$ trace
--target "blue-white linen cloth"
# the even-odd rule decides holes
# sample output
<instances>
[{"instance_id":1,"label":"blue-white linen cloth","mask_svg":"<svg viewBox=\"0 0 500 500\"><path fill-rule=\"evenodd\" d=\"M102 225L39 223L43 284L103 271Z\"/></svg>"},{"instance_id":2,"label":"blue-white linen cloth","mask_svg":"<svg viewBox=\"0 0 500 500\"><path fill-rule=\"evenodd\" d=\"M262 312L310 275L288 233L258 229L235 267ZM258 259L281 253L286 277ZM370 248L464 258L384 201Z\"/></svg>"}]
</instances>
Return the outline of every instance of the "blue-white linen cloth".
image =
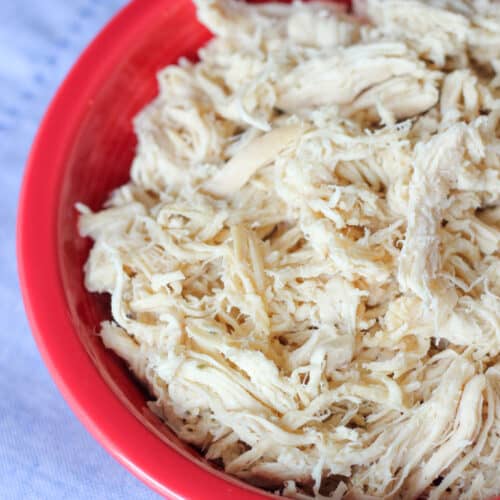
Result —
<instances>
[{"instance_id":1,"label":"blue-white linen cloth","mask_svg":"<svg viewBox=\"0 0 500 500\"><path fill-rule=\"evenodd\" d=\"M17 279L15 255L15 223L18 194L26 157L40 120L57 87L82 50L115 12L125 4L125 0L0 0L0 322L0 462L0 500L54 499L73 500L156 499L160 498L136 479L110 457L82 426L65 403L48 374L34 343L25 317Z\"/></svg>"}]
</instances>

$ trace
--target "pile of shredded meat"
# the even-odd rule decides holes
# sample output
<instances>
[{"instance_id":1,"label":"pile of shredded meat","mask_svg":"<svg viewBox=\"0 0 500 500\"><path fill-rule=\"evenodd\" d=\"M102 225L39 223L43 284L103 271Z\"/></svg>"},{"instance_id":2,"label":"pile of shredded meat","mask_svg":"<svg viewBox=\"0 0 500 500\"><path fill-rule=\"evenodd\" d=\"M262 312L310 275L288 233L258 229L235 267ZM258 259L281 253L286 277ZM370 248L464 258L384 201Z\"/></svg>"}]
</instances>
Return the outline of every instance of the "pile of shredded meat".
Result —
<instances>
[{"instance_id":1,"label":"pile of shredded meat","mask_svg":"<svg viewBox=\"0 0 500 500\"><path fill-rule=\"evenodd\" d=\"M103 210L95 212L80 204L80 233L95 240L84 271L88 291L111 294L112 321L101 324L104 344L121 356L152 393L151 408L182 438L233 475L282 495L299 498L487 498L500 492L500 24L500 5L489 0L369 0L355 3L351 14L333 3L247 4L231 0L197 0L198 17L216 36L199 53L199 62L182 61L159 72L159 96L135 118L138 146L129 183L113 192Z\"/></svg>"}]
</instances>

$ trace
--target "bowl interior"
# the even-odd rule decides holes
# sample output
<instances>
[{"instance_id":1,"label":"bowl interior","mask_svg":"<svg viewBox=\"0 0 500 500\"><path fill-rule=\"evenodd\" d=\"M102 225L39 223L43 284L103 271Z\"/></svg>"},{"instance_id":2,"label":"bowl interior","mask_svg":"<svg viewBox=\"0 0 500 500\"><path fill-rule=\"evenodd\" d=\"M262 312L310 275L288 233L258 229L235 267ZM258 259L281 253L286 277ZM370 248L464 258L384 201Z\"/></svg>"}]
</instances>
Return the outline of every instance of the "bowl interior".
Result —
<instances>
[{"instance_id":1,"label":"bowl interior","mask_svg":"<svg viewBox=\"0 0 500 500\"><path fill-rule=\"evenodd\" d=\"M104 347L98 335L100 322L110 318L109 297L88 293L83 286L83 268L92 242L78 236L75 203L82 202L97 211L109 195L110 191L127 182L136 144L132 121L137 112L157 94L157 86L155 76L158 70L168 64L174 63L182 56L194 59L198 48L211 37L208 31L197 22L191 1L179 1L165 9L162 15L154 17L147 30L113 68L97 92L88 103L67 157L58 203L57 240L60 272L71 321L75 332L104 379L130 411L159 436L194 456L199 457L190 447L184 444L155 417L146 405L146 394L120 359Z\"/></svg>"}]
</instances>

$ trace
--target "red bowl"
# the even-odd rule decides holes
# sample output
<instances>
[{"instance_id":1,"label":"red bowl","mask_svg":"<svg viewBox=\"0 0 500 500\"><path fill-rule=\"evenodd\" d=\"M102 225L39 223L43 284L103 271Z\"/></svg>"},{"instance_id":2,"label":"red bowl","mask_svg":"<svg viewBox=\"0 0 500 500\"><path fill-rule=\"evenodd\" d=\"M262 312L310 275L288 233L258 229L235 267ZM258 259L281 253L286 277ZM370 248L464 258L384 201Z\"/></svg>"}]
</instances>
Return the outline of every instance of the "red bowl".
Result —
<instances>
[{"instance_id":1,"label":"red bowl","mask_svg":"<svg viewBox=\"0 0 500 500\"><path fill-rule=\"evenodd\" d=\"M80 201L97 210L112 189L127 181L136 143L132 127L132 118L156 93L155 71L183 56L196 57L196 50L210 38L210 33L197 22L191 0L134 0L114 18L82 55L57 93L42 123L30 154L20 197L17 233L19 275L25 306L35 339L52 376L74 412L94 436L116 459L157 492L169 498L257 500L272 496L226 475L209 464L194 450L180 441L146 406L147 395L134 380L125 366L111 351L105 349L97 334L100 322L109 317L109 300L89 294L84 288L82 268L92 242L80 238L77 231L75 203Z\"/></svg>"}]
</instances>

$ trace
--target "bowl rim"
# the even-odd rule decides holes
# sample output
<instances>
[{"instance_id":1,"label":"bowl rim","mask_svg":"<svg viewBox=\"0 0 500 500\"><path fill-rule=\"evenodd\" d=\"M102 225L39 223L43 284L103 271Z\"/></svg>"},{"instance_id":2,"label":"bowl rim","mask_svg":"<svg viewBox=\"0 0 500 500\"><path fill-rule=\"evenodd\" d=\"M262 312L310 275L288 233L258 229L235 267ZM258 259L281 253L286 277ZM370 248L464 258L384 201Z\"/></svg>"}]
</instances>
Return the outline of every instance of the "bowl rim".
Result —
<instances>
[{"instance_id":1,"label":"bowl rim","mask_svg":"<svg viewBox=\"0 0 500 500\"><path fill-rule=\"evenodd\" d=\"M90 433L113 457L137 477L159 494L172 499L201 498L255 500L272 497L266 492L245 484L207 465L196 462L163 441L136 418L106 383L94 364L75 331L69 315L60 272L57 248L57 216L60 190L65 163L82 117L92 103L92 99L113 67L120 59L124 47L131 47L156 17L175 4L176 0L149 1L133 0L120 10L98 34L79 57L55 94L41 122L26 163L18 204L16 228L16 247L19 281L26 313L34 339L53 380L72 410Z\"/></svg>"}]
</instances>

